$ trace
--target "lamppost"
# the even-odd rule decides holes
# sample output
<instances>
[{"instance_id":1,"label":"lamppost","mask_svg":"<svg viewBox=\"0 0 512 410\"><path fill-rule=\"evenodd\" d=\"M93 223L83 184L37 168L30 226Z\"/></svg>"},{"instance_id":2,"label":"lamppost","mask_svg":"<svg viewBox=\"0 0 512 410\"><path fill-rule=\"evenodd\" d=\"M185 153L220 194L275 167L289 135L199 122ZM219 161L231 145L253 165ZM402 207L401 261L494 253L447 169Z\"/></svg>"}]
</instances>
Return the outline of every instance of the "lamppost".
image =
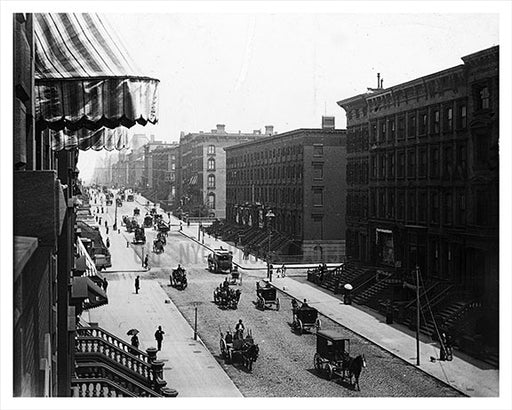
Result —
<instances>
[{"instance_id":1,"label":"lamppost","mask_svg":"<svg viewBox=\"0 0 512 410\"><path fill-rule=\"evenodd\" d=\"M270 255L271 250L271 246L272 226L271 228L272 219L275 218L275 214L270 210L269 210L266 215L268 227L269 234L268 243L267 264L267 276L270 282L272 281L271 264L271 253Z\"/></svg>"}]
</instances>

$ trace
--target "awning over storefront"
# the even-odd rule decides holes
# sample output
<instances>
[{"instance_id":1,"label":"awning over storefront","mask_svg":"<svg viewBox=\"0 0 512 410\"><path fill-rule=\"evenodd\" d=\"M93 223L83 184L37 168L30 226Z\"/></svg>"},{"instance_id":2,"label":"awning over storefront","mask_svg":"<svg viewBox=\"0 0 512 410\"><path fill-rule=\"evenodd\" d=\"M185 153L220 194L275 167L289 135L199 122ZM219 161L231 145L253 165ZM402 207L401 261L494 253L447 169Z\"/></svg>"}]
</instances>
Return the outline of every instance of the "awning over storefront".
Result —
<instances>
[{"instance_id":1,"label":"awning over storefront","mask_svg":"<svg viewBox=\"0 0 512 410\"><path fill-rule=\"evenodd\" d=\"M50 135L50 143L51 149L55 151L75 149L86 150L90 149L95 150L100 150L105 149L109 151L116 150L121 150L128 147L128 129L124 127L120 127L113 129L103 127L98 130L92 131L83 128L76 131L62 130L57 131L51 130L46 130Z\"/></svg>"},{"instance_id":2,"label":"awning over storefront","mask_svg":"<svg viewBox=\"0 0 512 410\"><path fill-rule=\"evenodd\" d=\"M77 237L77 249L79 256L77 260L77 264L86 264L79 269L84 271L83 275L92 278L93 280L98 279L103 280L103 276L99 273L96 267L94 262L88 253L80 237Z\"/></svg>"},{"instance_id":3,"label":"awning over storefront","mask_svg":"<svg viewBox=\"0 0 512 410\"><path fill-rule=\"evenodd\" d=\"M94 14L36 13L34 17L34 30L36 49L35 76L36 123L40 129L50 128L54 130L76 130L82 128L97 130L102 127L115 128L121 125L128 128L136 124L156 123L158 119L158 97L157 88L159 80L142 76L137 71L126 50L112 28Z\"/></svg>"},{"instance_id":4,"label":"awning over storefront","mask_svg":"<svg viewBox=\"0 0 512 410\"><path fill-rule=\"evenodd\" d=\"M72 282L71 295L72 300L82 300L82 308L85 310L97 307L104 305L108 303L108 298L106 294L102 288L95 283L88 277L74 277Z\"/></svg>"}]
</instances>

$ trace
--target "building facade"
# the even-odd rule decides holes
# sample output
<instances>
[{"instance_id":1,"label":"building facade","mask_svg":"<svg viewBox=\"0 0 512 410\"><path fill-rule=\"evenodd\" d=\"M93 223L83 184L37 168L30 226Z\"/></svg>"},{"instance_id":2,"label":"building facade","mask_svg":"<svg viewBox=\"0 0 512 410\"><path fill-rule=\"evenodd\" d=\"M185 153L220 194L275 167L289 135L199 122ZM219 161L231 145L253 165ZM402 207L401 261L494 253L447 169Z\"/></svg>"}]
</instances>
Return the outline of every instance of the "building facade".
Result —
<instances>
[{"instance_id":1,"label":"building facade","mask_svg":"<svg viewBox=\"0 0 512 410\"><path fill-rule=\"evenodd\" d=\"M381 267L409 272L419 266L423 277L451 281L471 297L484 300L487 307L496 313L498 300L499 198L498 149L499 131L499 51L497 46L461 58L463 64L386 89L380 88L337 102L347 114L347 253L350 258Z\"/></svg>"},{"instance_id":2,"label":"building facade","mask_svg":"<svg viewBox=\"0 0 512 410\"><path fill-rule=\"evenodd\" d=\"M176 196L176 180L177 162L179 150L179 145L176 143L159 146L149 154L149 163L152 165L149 173L151 177L149 184L153 194L152 201L163 201L167 205L172 207L174 205Z\"/></svg>"},{"instance_id":3,"label":"building facade","mask_svg":"<svg viewBox=\"0 0 512 410\"><path fill-rule=\"evenodd\" d=\"M204 132L184 134L180 135L180 171L178 175L179 179L179 206L191 216L209 216L221 219L225 218L226 198L226 156L224 148L245 142L263 138L273 134L273 126L267 126L264 134L259 130L255 130L251 133L229 133L225 131L225 125L219 123L216 128L210 132Z\"/></svg>"},{"instance_id":4,"label":"building facade","mask_svg":"<svg viewBox=\"0 0 512 410\"><path fill-rule=\"evenodd\" d=\"M274 229L292 239L303 256L320 260L332 258L338 260L345 255L345 198L346 192L345 169L345 152L346 134L345 130L336 130L332 126L321 129L300 129L274 135L270 137L226 148L227 175L226 184L226 218L228 222L240 225L264 227L271 223ZM275 216L274 221L268 221L266 216L270 209Z\"/></svg>"}]
</instances>

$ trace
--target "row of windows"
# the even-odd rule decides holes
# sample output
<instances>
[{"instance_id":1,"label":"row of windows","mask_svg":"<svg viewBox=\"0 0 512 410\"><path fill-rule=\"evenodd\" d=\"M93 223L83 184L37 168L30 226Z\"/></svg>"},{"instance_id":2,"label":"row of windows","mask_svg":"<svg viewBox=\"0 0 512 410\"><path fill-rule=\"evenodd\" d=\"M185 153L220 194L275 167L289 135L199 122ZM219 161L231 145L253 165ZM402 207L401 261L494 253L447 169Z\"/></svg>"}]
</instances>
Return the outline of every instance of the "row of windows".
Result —
<instances>
[{"instance_id":1,"label":"row of windows","mask_svg":"<svg viewBox=\"0 0 512 410\"><path fill-rule=\"evenodd\" d=\"M249 182L274 180L287 178L288 179L302 180L303 174L303 168L301 163L296 164L249 169L234 171L227 171L227 181L230 183L234 183L241 184ZM319 178L320 173L323 178L323 169L319 169L316 165L314 168L315 178Z\"/></svg>"},{"instance_id":2,"label":"row of windows","mask_svg":"<svg viewBox=\"0 0 512 410\"><path fill-rule=\"evenodd\" d=\"M234 167L241 168L248 166L251 164L262 164L264 160L273 159L277 158L278 161L283 161L291 159L285 157L292 155L299 155L303 153L303 145L288 145L278 148L270 149L266 149L258 152L248 153L227 159L227 164Z\"/></svg>"},{"instance_id":3,"label":"row of windows","mask_svg":"<svg viewBox=\"0 0 512 410\"><path fill-rule=\"evenodd\" d=\"M436 188L425 190L395 190L394 188L386 189L383 188L379 189L370 189L369 202L369 217L374 218L404 220L411 223L425 223L450 225L453 224L462 225L466 224L466 194L464 189L445 191ZM347 198L347 203L351 205L358 200L349 196Z\"/></svg>"},{"instance_id":4,"label":"row of windows","mask_svg":"<svg viewBox=\"0 0 512 410\"><path fill-rule=\"evenodd\" d=\"M413 178L424 178L429 177L432 179L440 178L455 179L463 179L467 177L467 147L466 143L459 143L455 145L451 143L441 145L437 144L428 146L413 147L405 150L392 151L377 153L373 153L370 158L370 180L378 179ZM358 167L352 160L347 165L347 184L352 185L359 179L354 175ZM359 164L359 172L365 173L364 167L367 162Z\"/></svg>"},{"instance_id":5,"label":"row of windows","mask_svg":"<svg viewBox=\"0 0 512 410\"><path fill-rule=\"evenodd\" d=\"M228 188L226 192L226 197L228 202L233 203L253 202L270 203L268 202L290 205L301 205L303 201L303 192L301 187L284 187L280 188L272 187L246 187L236 189ZM321 206L323 203L323 197L320 193L320 196L314 196L314 202Z\"/></svg>"}]
</instances>

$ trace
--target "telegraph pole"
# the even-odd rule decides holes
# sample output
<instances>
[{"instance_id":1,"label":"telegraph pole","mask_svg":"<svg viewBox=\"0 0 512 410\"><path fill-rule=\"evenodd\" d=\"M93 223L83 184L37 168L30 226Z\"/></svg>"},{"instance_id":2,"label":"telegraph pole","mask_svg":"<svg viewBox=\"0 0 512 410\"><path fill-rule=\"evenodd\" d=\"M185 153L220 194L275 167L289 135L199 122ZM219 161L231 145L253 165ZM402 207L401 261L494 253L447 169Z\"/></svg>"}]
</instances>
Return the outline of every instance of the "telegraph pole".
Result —
<instances>
[{"instance_id":1,"label":"telegraph pole","mask_svg":"<svg viewBox=\"0 0 512 410\"><path fill-rule=\"evenodd\" d=\"M420 293L419 288L420 290L419 281L419 266L416 266L415 272L416 274L416 329L416 337L417 359L417 366L421 365L420 364L420 342L419 338L420 324Z\"/></svg>"}]
</instances>

